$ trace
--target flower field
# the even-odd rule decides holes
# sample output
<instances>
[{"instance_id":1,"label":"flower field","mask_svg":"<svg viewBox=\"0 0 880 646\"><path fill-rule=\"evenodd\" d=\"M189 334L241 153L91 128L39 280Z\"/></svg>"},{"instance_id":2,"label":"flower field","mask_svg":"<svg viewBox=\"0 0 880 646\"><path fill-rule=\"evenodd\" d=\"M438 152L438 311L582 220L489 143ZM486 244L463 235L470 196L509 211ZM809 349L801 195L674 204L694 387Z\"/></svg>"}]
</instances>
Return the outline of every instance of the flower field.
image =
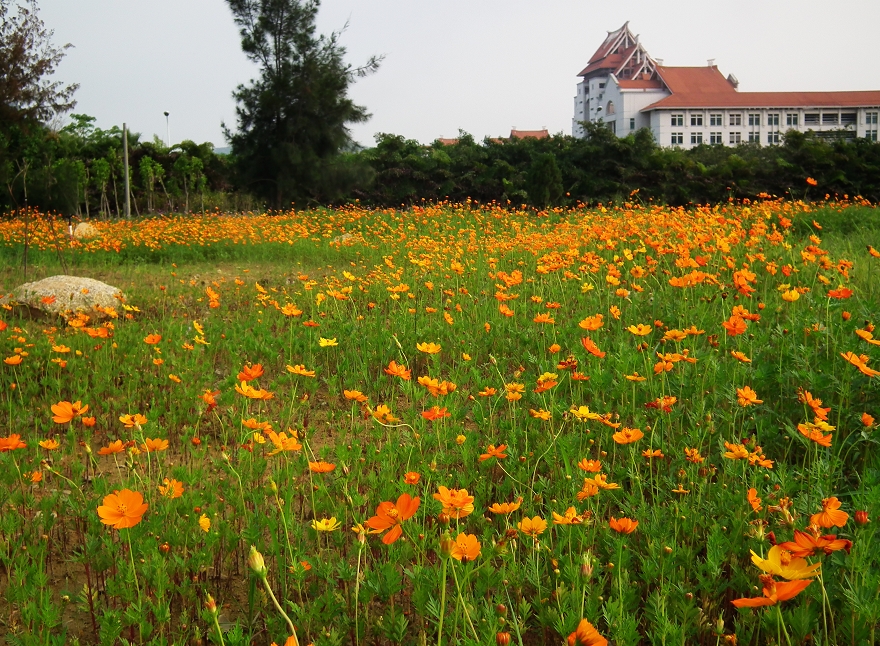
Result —
<instances>
[{"instance_id":1,"label":"flower field","mask_svg":"<svg viewBox=\"0 0 880 646\"><path fill-rule=\"evenodd\" d=\"M685 210L642 204L539 212L473 205L440 204L401 210L340 209L268 214L213 214L93 223L94 238L72 241L64 223L34 212L0 219L0 293L25 283L21 259L27 241L28 280L63 273L103 279L125 292L117 307L49 319L7 302L0 314L0 640L9 644L396 644L869 645L880 639L880 451L880 241L877 208L858 202L799 203L769 199Z\"/></svg>"}]
</instances>

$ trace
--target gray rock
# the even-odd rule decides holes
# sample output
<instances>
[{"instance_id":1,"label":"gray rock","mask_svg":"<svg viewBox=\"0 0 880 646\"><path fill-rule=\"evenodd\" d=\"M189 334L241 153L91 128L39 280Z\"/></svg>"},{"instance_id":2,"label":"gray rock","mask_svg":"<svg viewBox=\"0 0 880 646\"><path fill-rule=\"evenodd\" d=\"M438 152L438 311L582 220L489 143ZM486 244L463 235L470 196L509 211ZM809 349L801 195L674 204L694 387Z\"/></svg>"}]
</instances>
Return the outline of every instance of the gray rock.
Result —
<instances>
[{"instance_id":1,"label":"gray rock","mask_svg":"<svg viewBox=\"0 0 880 646\"><path fill-rule=\"evenodd\" d=\"M99 308L119 310L124 298L123 293L117 288L97 280L89 278L63 275L58 275L22 285L13 290L12 294L1 298L0 302L9 301L27 306L33 309L67 318L78 313L84 313L96 319L104 318L108 315ZM44 299L52 301L44 303Z\"/></svg>"}]
</instances>

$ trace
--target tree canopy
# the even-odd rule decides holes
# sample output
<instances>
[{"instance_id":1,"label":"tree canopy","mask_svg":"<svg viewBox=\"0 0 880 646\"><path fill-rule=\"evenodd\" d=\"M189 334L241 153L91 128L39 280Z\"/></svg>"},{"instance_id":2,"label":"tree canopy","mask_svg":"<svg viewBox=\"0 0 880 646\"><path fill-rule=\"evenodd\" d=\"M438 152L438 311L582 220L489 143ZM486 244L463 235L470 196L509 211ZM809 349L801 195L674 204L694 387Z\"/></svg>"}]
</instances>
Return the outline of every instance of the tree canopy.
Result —
<instances>
[{"instance_id":1,"label":"tree canopy","mask_svg":"<svg viewBox=\"0 0 880 646\"><path fill-rule=\"evenodd\" d=\"M366 121L369 115L364 107L356 105L348 96L348 88L355 79L378 69L381 58L373 57L362 67L354 68L344 62L345 49L339 44L340 31L324 36L316 35L315 21L320 3L316 0L227 0L241 34L242 48L248 58L259 66L260 77L238 87L233 94L237 102L237 131L225 130L231 144L239 181L244 189L261 197L277 208L296 202L301 204L334 198L345 193L346 169L339 164L338 153L352 144L348 124Z\"/></svg>"}]
</instances>

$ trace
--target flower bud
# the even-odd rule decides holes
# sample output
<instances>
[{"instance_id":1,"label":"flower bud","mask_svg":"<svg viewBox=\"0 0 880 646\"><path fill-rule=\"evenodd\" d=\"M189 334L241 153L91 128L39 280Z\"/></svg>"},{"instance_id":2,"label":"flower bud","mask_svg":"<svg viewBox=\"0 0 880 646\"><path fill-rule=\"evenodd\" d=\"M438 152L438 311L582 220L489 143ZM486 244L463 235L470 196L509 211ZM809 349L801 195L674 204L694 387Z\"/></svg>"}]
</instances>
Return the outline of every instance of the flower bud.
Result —
<instances>
[{"instance_id":1,"label":"flower bud","mask_svg":"<svg viewBox=\"0 0 880 646\"><path fill-rule=\"evenodd\" d=\"M210 613L215 616L218 615L218 610L215 599L210 593L206 596L205 606Z\"/></svg>"},{"instance_id":2,"label":"flower bud","mask_svg":"<svg viewBox=\"0 0 880 646\"><path fill-rule=\"evenodd\" d=\"M451 556L455 543L448 532L445 532L441 538L440 543L440 549L442 554L444 558L448 558Z\"/></svg>"},{"instance_id":3,"label":"flower bud","mask_svg":"<svg viewBox=\"0 0 880 646\"><path fill-rule=\"evenodd\" d=\"M265 578L267 571L262 554L257 550L255 546L251 546L247 562L248 566L260 577Z\"/></svg>"},{"instance_id":4,"label":"flower bud","mask_svg":"<svg viewBox=\"0 0 880 646\"><path fill-rule=\"evenodd\" d=\"M442 513L438 514L437 519L440 524L444 526L448 525L450 521L450 519L449 515L444 512L440 512Z\"/></svg>"},{"instance_id":5,"label":"flower bud","mask_svg":"<svg viewBox=\"0 0 880 646\"><path fill-rule=\"evenodd\" d=\"M868 516L867 511L863 510L859 510L854 513L854 518L857 524L862 525L866 525L870 520Z\"/></svg>"},{"instance_id":6,"label":"flower bud","mask_svg":"<svg viewBox=\"0 0 880 646\"><path fill-rule=\"evenodd\" d=\"M496 642L497 646L509 646L511 639L511 635L507 632L500 632L496 634Z\"/></svg>"},{"instance_id":7,"label":"flower bud","mask_svg":"<svg viewBox=\"0 0 880 646\"><path fill-rule=\"evenodd\" d=\"M507 607L503 604L498 604L495 608L496 613L500 616L503 617L507 616L508 611Z\"/></svg>"}]
</instances>

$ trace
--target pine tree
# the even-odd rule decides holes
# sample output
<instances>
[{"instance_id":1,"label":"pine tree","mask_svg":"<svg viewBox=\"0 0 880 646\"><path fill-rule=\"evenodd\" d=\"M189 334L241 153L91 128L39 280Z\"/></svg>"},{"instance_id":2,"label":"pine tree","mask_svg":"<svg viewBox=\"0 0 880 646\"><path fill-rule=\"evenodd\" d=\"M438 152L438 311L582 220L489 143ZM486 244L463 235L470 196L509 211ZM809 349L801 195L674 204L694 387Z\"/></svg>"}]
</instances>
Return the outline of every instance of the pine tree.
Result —
<instances>
[{"instance_id":1,"label":"pine tree","mask_svg":"<svg viewBox=\"0 0 880 646\"><path fill-rule=\"evenodd\" d=\"M227 0L240 31L243 51L260 68L260 76L246 85L239 85L233 95L237 102L237 132L232 132L224 126L227 138L231 144L239 179L244 189L266 200L276 208L289 207L291 202L303 204L323 199L332 192L339 179L338 153L352 143L348 124L367 121L369 115L364 107L356 105L347 95L352 81L377 70L382 58L373 56L363 67L353 68L344 62L345 49L339 44L340 31L324 36L317 36L315 21L320 4L318 0Z\"/></svg>"}]
</instances>

